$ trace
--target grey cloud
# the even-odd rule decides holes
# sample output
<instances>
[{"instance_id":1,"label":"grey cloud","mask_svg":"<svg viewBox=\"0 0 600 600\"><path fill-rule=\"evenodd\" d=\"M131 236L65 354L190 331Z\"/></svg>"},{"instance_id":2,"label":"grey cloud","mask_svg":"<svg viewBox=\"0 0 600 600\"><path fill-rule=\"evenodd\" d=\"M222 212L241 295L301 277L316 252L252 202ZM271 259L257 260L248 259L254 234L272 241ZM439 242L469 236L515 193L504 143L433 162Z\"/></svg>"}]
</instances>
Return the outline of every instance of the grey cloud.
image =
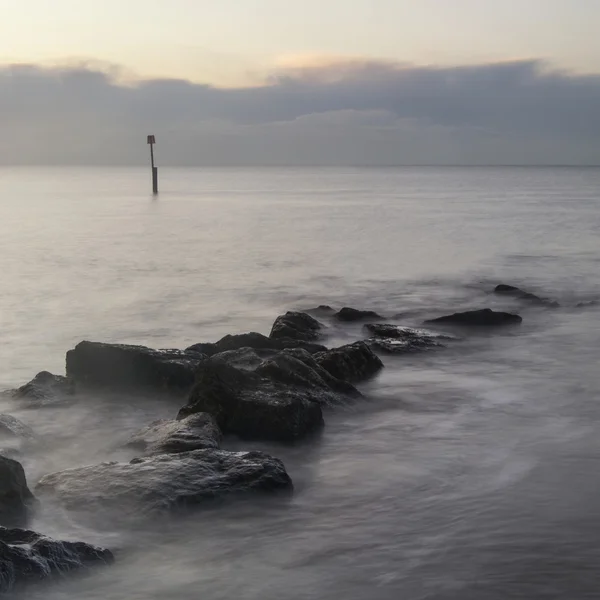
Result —
<instances>
[{"instance_id":1,"label":"grey cloud","mask_svg":"<svg viewBox=\"0 0 600 600\"><path fill-rule=\"evenodd\" d=\"M351 163L370 164L423 163L593 163L600 154L600 76L559 72L536 60L454 67L420 67L384 61L357 60L314 67L288 69L272 73L262 86L227 89L180 80L158 79L129 84L120 82L117 71L106 72L92 66L46 69L33 65L0 67L0 163L70 163L133 164L145 161L144 134L154 132L158 137L162 164Z\"/></svg>"}]
</instances>

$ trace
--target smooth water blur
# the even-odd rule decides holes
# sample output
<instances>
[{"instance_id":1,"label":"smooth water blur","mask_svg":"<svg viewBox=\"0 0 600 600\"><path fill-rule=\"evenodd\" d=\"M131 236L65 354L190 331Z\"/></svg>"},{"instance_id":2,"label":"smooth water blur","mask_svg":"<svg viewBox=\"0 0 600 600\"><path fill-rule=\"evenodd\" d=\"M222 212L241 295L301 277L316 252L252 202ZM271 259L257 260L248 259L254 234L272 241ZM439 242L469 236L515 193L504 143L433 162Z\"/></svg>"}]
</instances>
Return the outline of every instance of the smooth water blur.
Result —
<instances>
[{"instance_id":1,"label":"smooth water blur","mask_svg":"<svg viewBox=\"0 0 600 600\"><path fill-rule=\"evenodd\" d=\"M30 591L28 598L206 598L474 600L600 598L600 403L598 306L576 308L577 303L599 299L600 169L421 168L417 169L161 170L161 195L148 195L149 173L141 169L0 169L0 388L20 385L42 369L63 373L65 351L82 339L142 343L157 347L180 347L251 329L267 333L277 313L324 304L374 309L407 324L463 308L489 307L519 310L524 326L498 333L474 335L444 351L386 359L386 371L363 389L369 398L355 406L326 415L327 426L321 440L292 448L253 443L283 459L297 487L291 502L249 502L158 524L144 531L120 530L108 523L101 531L81 528L59 514L42 511L33 526L44 532L105 544L119 551L117 565L92 576ZM89 398L77 406L33 410L7 401L1 408L35 428L43 442L23 451L23 463L32 484L50 470L126 457L118 447L129 434L157 417L174 416L180 407L149 398ZM556 311L524 306L488 293L502 280L560 301ZM359 327L335 328L332 343L359 338ZM230 439L229 447L251 447Z\"/></svg>"}]
</instances>

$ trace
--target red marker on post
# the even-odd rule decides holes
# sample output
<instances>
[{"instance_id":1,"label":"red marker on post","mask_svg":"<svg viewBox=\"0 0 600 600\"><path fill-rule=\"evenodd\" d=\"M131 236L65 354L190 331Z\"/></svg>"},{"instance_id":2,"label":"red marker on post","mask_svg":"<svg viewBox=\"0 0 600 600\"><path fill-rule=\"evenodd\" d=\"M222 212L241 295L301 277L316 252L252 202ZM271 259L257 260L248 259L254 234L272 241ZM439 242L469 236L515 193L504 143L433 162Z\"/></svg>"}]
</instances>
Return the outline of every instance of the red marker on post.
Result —
<instances>
[{"instance_id":1,"label":"red marker on post","mask_svg":"<svg viewBox=\"0 0 600 600\"><path fill-rule=\"evenodd\" d=\"M147 142L150 146L151 161L152 173L152 180L153 194L158 194L158 170L154 163L154 154L153 147L156 142L154 135L147 135Z\"/></svg>"}]
</instances>

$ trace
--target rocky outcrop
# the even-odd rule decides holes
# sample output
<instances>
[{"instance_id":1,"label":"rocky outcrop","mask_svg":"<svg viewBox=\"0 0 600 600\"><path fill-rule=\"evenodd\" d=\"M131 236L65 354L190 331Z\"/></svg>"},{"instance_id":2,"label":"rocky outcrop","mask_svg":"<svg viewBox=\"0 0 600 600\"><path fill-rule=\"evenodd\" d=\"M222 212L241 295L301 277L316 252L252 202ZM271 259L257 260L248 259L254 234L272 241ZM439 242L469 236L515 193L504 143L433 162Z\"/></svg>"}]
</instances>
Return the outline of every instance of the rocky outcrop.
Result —
<instances>
[{"instance_id":1,"label":"rocky outcrop","mask_svg":"<svg viewBox=\"0 0 600 600\"><path fill-rule=\"evenodd\" d=\"M128 443L127 446L142 452L145 456L173 453L178 453L201 449L215 449L219 448L222 434L213 416L206 413L196 413L180 421L168 420L157 420L133 436Z\"/></svg>"},{"instance_id":2,"label":"rocky outcrop","mask_svg":"<svg viewBox=\"0 0 600 600\"><path fill-rule=\"evenodd\" d=\"M40 405L51 404L68 400L75 392L75 388L73 380L67 377L56 375L46 371L42 371L35 376L34 379L17 389L13 394L14 397L26 399Z\"/></svg>"},{"instance_id":3,"label":"rocky outcrop","mask_svg":"<svg viewBox=\"0 0 600 600\"><path fill-rule=\"evenodd\" d=\"M340 380L355 383L365 380L374 376L383 368L383 364L380 359L365 342L360 341L351 344L319 353L314 356L316 362L334 377Z\"/></svg>"},{"instance_id":4,"label":"rocky outcrop","mask_svg":"<svg viewBox=\"0 0 600 600\"><path fill-rule=\"evenodd\" d=\"M35 499L32 493L28 487L24 470L20 463L10 458L4 456L0 456L0 522L7 524L21 524L25 522L29 511L35 503Z\"/></svg>"},{"instance_id":5,"label":"rocky outcrop","mask_svg":"<svg viewBox=\"0 0 600 600\"><path fill-rule=\"evenodd\" d=\"M186 349L186 352L191 352L200 353L210 356L224 352L238 350L242 348L250 348L256 350L269 350L274 353L281 350L289 348L301 348L313 353L325 350L324 346L318 344L284 337L275 339L263 335L255 332L245 333L246 334L228 335L214 343L202 343L193 345Z\"/></svg>"},{"instance_id":6,"label":"rocky outcrop","mask_svg":"<svg viewBox=\"0 0 600 600\"><path fill-rule=\"evenodd\" d=\"M36 487L36 493L49 502L55 502L81 518L88 519L108 518L143 519L162 513L176 511L183 508L200 507L214 501L237 495L258 492L273 492L292 489L292 482L281 461L262 452L233 452L211 449L193 451L135 459L128 463L113 462L71 469L44 476Z\"/></svg>"},{"instance_id":7,"label":"rocky outcrop","mask_svg":"<svg viewBox=\"0 0 600 600\"><path fill-rule=\"evenodd\" d=\"M8 414L0 414L0 438L28 438L30 439L35 437L33 430L28 426L18 419Z\"/></svg>"},{"instance_id":8,"label":"rocky outcrop","mask_svg":"<svg viewBox=\"0 0 600 600\"><path fill-rule=\"evenodd\" d=\"M174 350L155 350L142 346L119 344L113 344L83 341L67 353L66 360L67 375L78 383L106 388L120 388L145 387L160 390L180 391L190 389L193 384L197 365L205 357L199 352Z\"/></svg>"},{"instance_id":9,"label":"rocky outcrop","mask_svg":"<svg viewBox=\"0 0 600 600\"><path fill-rule=\"evenodd\" d=\"M80 542L57 541L32 531L0 527L0 593L5 593L20 589L29 584L64 576L73 571L85 569L96 566L111 564L114 559L112 553L108 550Z\"/></svg>"},{"instance_id":10,"label":"rocky outcrop","mask_svg":"<svg viewBox=\"0 0 600 600\"><path fill-rule=\"evenodd\" d=\"M538 296L532 293L527 292L515 286L504 284L498 284L494 290L495 294L513 297L519 300L527 302L536 305L550 307L559 307L558 303Z\"/></svg>"},{"instance_id":11,"label":"rocky outcrop","mask_svg":"<svg viewBox=\"0 0 600 600\"><path fill-rule=\"evenodd\" d=\"M280 339L285 338L307 342L315 341L319 338L322 327L321 323L311 316L305 313L289 311L284 315L278 316L274 323L269 337L273 339Z\"/></svg>"},{"instance_id":12,"label":"rocky outcrop","mask_svg":"<svg viewBox=\"0 0 600 600\"><path fill-rule=\"evenodd\" d=\"M344 307L337 313L334 316L337 320L345 322L354 322L362 320L371 319L379 319L383 318L374 311L364 310L359 310L352 308L348 307Z\"/></svg>"},{"instance_id":13,"label":"rocky outcrop","mask_svg":"<svg viewBox=\"0 0 600 600\"><path fill-rule=\"evenodd\" d=\"M493 327L520 324L523 319L518 315L510 313L495 311L487 308L485 309L456 313L427 321L426 323L445 325L451 325L469 327Z\"/></svg>"},{"instance_id":14,"label":"rocky outcrop","mask_svg":"<svg viewBox=\"0 0 600 600\"><path fill-rule=\"evenodd\" d=\"M369 345L377 350L389 353L398 354L416 352L435 348L444 347L443 340L449 340L456 339L455 337L421 329L414 328L389 324L369 324L364 327L374 336L367 341Z\"/></svg>"}]
</instances>

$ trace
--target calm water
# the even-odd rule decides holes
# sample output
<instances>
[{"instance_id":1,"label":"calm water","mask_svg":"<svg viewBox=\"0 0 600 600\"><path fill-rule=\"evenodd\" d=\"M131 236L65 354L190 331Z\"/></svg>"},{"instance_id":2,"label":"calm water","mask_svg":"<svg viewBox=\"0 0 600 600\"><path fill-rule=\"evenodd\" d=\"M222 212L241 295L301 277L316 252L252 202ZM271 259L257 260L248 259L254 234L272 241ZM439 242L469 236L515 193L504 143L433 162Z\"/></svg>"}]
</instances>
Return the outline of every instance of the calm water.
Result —
<instances>
[{"instance_id":1,"label":"calm water","mask_svg":"<svg viewBox=\"0 0 600 600\"><path fill-rule=\"evenodd\" d=\"M159 347L182 347L235 332L255 330L267 333L277 313L324 303L374 309L409 325L449 311L486 306L519 310L525 321L519 329L470 337L448 350L416 356L387 358L384 374L364 388L369 400L326 416L327 426L321 441L292 448L256 444L283 459L297 487L292 501L263 504L250 502L137 530L117 529L108 522L101 532L80 527L61 514L41 513L32 527L51 534L104 544L119 551L118 564L89 577L31 591L28 597L51 599L269 599L428 600L580 599L600 597L600 435L599 307L575 308L578 302L600 299L600 169L425 169L162 170L159 199L148 196L148 171L120 169L0 169L0 388L22 384L42 369L63 373L65 351L82 339L133 342ZM24 451L23 463L32 486L45 472L124 456L117 447L130 433L157 417L175 415L179 406L142 398L88 399L76 407L33 410L7 403L0 407L34 427L42 442ZM526 307L488 294L499 281L514 283L562 302L557 311ZM332 343L349 341L361 334L356 327L334 329ZM230 447L250 446L229 439Z\"/></svg>"}]
</instances>

